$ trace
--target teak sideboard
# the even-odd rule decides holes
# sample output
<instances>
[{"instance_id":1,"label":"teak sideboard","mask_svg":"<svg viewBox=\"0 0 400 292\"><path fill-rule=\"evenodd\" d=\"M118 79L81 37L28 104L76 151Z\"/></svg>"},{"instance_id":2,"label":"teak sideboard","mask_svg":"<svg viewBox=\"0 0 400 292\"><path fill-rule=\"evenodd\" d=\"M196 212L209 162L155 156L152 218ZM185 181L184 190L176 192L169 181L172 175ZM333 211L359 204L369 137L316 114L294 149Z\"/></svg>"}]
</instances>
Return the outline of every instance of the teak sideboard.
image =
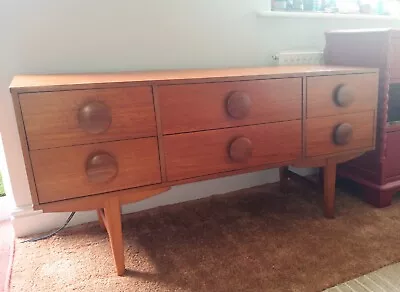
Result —
<instances>
[{"instance_id":1,"label":"teak sideboard","mask_svg":"<svg viewBox=\"0 0 400 292\"><path fill-rule=\"evenodd\" d=\"M16 76L10 85L34 208L49 212L97 210L100 223L108 232L118 275L123 275L125 268L120 206L127 203L136 202L163 192L175 185L264 169L279 167L282 190L291 174L287 166L324 167L324 214L331 219L334 215L336 165L354 158L374 148L378 89L378 73L376 69L322 66L298 66L288 67L244 68L212 70L194 70L107 74Z\"/></svg>"}]
</instances>

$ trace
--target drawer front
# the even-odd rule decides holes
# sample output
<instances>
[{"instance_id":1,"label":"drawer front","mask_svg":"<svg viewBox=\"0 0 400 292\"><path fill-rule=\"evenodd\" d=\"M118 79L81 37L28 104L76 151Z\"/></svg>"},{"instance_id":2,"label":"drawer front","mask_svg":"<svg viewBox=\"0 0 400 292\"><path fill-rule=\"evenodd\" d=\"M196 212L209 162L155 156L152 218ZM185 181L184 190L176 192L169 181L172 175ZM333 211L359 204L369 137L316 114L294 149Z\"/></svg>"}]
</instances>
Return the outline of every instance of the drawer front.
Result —
<instances>
[{"instance_id":1,"label":"drawer front","mask_svg":"<svg viewBox=\"0 0 400 292\"><path fill-rule=\"evenodd\" d=\"M169 134L246 125L298 119L301 117L302 87L300 78L289 78L285 79L264 80L199 84L161 86L157 89L161 112L162 130L164 134Z\"/></svg>"},{"instance_id":2,"label":"drawer front","mask_svg":"<svg viewBox=\"0 0 400 292\"><path fill-rule=\"evenodd\" d=\"M157 142L156 138L142 138L144 139L129 140L86 145L57 148L31 151L30 155L40 203L44 203L78 197L158 183L161 181Z\"/></svg>"},{"instance_id":3,"label":"drawer front","mask_svg":"<svg viewBox=\"0 0 400 292\"><path fill-rule=\"evenodd\" d=\"M310 77L307 78L307 117L318 117L351 113L377 109L378 85L378 74L354 74L352 75L345 75Z\"/></svg>"},{"instance_id":4,"label":"drawer front","mask_svg":"<svg viewBox=\"0 0 400 292\"><path fill-rule=\"evenodd\" d=\"M374 135L375 117L374 112L366 112L362 113L328 117L314 118L306 120L306 154L308 157L331 154L353 150L367 148L372 148L374 145Z\"/></svg>"},{"instance_id":5,"label":"drawer front","mask_svg":"<svg viewBox=\"0 0 400 292\"><path fill-rule=\"evenodd\" d=\"M164 143L167 179L171 181L246 168L259 165L295 160L301 157L301 120L234 128L181 134L164 136Z\"/></svg>"},{"instance_id":6,"label":"drawer front","mask_svg":"<svg viewBox=\"0 0 400 292\"><path fill-rule=\"evenodd\" d=\"M156 136L156 125L151 87L130 87L122 88L64 91L20 94L20 101L27 138L30 149L40 149L125 139L152 136Z\"/></svg>"}]
</instances>

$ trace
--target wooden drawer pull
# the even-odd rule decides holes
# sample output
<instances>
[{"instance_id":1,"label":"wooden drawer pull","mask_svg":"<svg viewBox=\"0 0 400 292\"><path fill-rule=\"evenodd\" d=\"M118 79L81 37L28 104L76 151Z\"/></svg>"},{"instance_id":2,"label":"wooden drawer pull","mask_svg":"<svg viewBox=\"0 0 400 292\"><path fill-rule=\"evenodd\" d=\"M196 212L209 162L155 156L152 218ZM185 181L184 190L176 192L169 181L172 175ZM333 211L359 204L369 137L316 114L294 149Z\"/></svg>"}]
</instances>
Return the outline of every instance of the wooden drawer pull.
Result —
<instances>
[{"instance_id":1,"label":"wooden drawer pull","mask_svg":"<svg viewBox=\"0 0 400 292\"><path fill-rule=\"evenodd\" d=\"M353 129L350 123L343 123L336 126L333 133L333 140L336 145L345 145L349 143L352 139L353 133Z\"/></svg>"},{"instance_id":2,"label":"wooden drawer pull","mask_svg":"<svg viewBox=\"0 0 400 292\"><path fill-rule=\"evenodd\" d=\"M97 183L102 182L106 182L110 181L115 178L118 172L118 164L115 158L111 155L107 153L96 153L88 158L86 165L86 173L88 178L90 182Z\"/></svg>"},{"instance_id":3,"label":"wooden drawer pull","mask_svg":"<svg viewBox=\"0 0 400 292\"><path fill-rule=\"evenodd\" d=\"M101 102L97 101L93 101L88 103L81 108L78 113L78 120L80 128L87 132L91 134L98 134L106 132L110 126L112 121L111 111L108 106Z\"/></svg>"},{"instance_id":4,"label":"wooden drawer pull","mask_svg":"<svg viewBox=\"0 0 400 292\"><path fill-rule=\"evenodd\" d=\"M230 144L229 149L229 155L232 160L236 162L246 162L252 155L252 153L253 149L251 140L245 137L240 137L238 138L237 138Z\"/></svg>"},{"instance_id":5,"label":"wooden drawer pull","mask_svg":"<svg viewBox=\"0 0 400 292\"><path fill-rule=\"evenodd\" d=\"M226 105L227 111L230 116L236 119L241 119L245 118L249 114L251 106L251 101L250 97L246 93L239 91L233 91L228 97Z\"/></svg>"},{"instance_id":6,"label":"wooden drawer pull","mask_svg":"<svg viewBox=\"0 0 400 292\"><path fill-rule=\"evenodd\" d=\"M337 106L342 107L347 107L351 105L354 101L354 94L353 90L349 86L345 84L342 84L337 87L336 88L334 94L334 101Z\"/></svg>"}]
</instances>

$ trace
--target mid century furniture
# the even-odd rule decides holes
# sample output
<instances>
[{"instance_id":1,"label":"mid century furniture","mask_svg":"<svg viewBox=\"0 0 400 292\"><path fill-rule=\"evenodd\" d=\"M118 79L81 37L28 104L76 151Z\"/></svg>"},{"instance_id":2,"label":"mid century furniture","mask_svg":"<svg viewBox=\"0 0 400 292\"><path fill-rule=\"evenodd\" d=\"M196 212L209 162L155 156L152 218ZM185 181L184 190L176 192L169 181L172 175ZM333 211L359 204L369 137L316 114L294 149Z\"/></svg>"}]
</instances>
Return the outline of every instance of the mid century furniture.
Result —
<instances>
[{"instance_id":1,"label":"mid century furniture","mask_svg":"<svg viewBox=\"0 0 400 292\"><path fill-rule=\"evenodd\" d=\"M11 88L34 208L45 212L97 210L100 223L108 232L118 275L124 274L124 251L122 235L120 205L136 202L168 190L171 186L268 168L281 167L281 185L284 190L290 173L287 166L292 165L303 167L324 167L324 212L326 217L334 217L336 164L356 157L374 148L378 74L376 68L318 67L280 67L111 74L19 76L14 78Z\"/></svg>"},{"instance_id":2,"label":"mid century furniture","mask_svg":"<svg viewBox=\"0 0 400 292\"><path fill-rule=\"evenodd\" d=\"M379 82L379 97L377 119L377 136L375 150L341 166L338 171L339 176L349 178L360 184L365 200L378 207L390 206L393 194L400 190L400 30L384 29L376 29L374 30L353 30L333 31L326 34L325 60L328 65L369 66L380 69Z\"/></svg>"}]
</instances>

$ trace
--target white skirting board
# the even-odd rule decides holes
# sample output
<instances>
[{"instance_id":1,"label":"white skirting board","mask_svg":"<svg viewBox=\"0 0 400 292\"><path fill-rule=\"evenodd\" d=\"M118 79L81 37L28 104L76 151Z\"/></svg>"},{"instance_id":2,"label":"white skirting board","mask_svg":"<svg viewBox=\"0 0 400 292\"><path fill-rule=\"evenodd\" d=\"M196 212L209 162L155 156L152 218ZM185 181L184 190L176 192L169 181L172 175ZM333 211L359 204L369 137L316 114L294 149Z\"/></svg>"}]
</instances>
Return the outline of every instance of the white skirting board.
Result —
<instances>
[{"instance_id":1,"label":"white skirting board","mask_svg":"<svg viewBox=\"0 0 400 292\"><path fill-rule=\"evenodd\" d=\"M277 169L271 169L252 173L244 174L216 179L193 183L174 187L170 190L166 192L142 201L133 204L123 205L122 210L123 214L132 213L147 209L207 197L216 194L221 194L241 189L269 183L277 182L279 179L279 174ZM43 213L40 211L34 211L31 205L27 206L20 206L12 212L12 221L17 238L50 231L63 225L70 213ZM72 226L97 220L97 216L95 211L89 211L85 212L78 212L71 221L68 226ZM316 171L312 169L295 169L295 171L302 175L309 175Z\"/></svg>"}]
</instances>

